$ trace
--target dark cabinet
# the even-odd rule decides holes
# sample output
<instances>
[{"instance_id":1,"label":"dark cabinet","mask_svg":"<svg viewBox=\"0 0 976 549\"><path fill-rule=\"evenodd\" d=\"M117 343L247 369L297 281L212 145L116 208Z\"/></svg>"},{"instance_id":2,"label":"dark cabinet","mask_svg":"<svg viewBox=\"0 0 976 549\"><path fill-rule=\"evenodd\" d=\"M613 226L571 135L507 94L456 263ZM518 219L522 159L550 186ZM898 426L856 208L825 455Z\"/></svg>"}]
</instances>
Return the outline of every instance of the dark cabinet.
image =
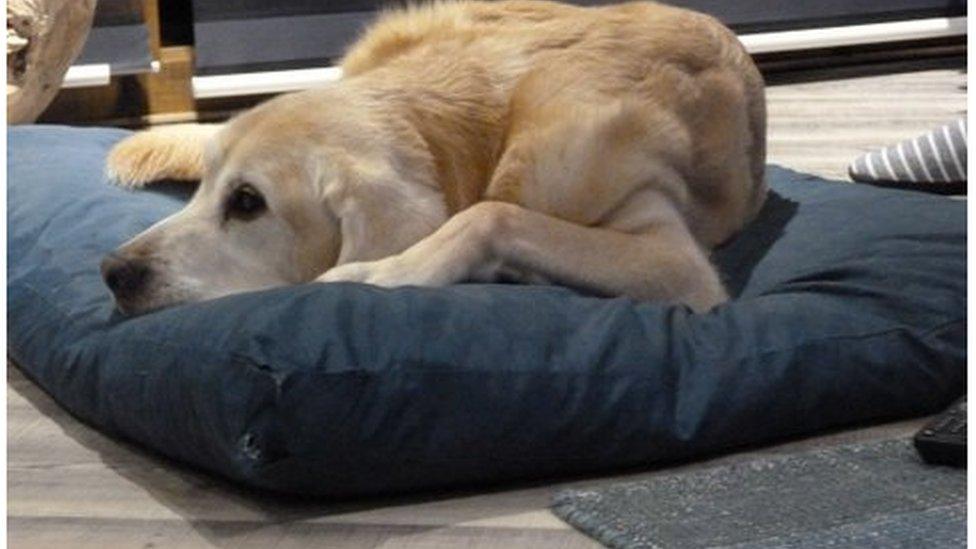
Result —
<instances>
[{"instance_id":1,"label":"dark cabinet","mask_svg":"<svg viewBox=\"0 0 976 549\"><path fill-rule=\"evenodd\" d=\"M215 74L330 65L358 35L366 24L374 18L378 8L403 3L398 1L338 0L192 0L197 74ZM966 10L965 0L679 0L670 2L713 14L740 32L757 32L927 17L962 15ZM594 5L614 3L614 0L576 0L577 4Z\"/></svg>"}]
</instances>

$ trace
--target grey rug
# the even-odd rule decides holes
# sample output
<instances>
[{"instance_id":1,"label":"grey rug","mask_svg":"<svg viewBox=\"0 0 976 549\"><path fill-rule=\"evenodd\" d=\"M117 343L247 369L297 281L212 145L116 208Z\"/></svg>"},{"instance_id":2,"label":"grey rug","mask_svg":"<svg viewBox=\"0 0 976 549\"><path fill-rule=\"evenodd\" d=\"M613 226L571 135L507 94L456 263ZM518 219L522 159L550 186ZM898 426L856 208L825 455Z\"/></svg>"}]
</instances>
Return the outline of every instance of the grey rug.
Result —
<instances>
[{"instance_id":1,"label":"grey rug","mask_svg":"<svg viewBox=\"0 0 976 549\"><path fill-rule=\"evenodd\" d=\"M624 548L818 548L822 547L935 548L966 547L966 470L922 464L909 440L901 439L836 447L819 451L764 458L700 471L662 476L644 481L618 484L594 490L570 490L555 495L552 509L555 514L578 529L608 546Z\"/></svg>"}]
</instances>

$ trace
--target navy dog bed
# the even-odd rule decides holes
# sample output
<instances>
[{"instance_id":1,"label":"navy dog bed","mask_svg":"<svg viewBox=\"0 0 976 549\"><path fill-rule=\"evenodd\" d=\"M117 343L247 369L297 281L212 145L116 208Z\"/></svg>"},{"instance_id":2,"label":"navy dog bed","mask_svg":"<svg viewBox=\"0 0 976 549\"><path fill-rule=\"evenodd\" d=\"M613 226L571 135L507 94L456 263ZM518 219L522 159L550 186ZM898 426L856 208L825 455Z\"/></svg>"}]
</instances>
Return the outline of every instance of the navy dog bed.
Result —
<instances>
[{"instance_id":1,"label":"navy dog bed","mask_svg":"<svg viewBox=\"0 0 976 549\"><path fill-rule=\"evenodd\" d=\"M126 319L116 313L97 269L102 255L185 203L188 188L170 184L132 193L108 185L103 175L104 156L125 131L34 126L8 129L8 338L10 355L23 371L74 415L104 431L250 486L285 492L341 497L650 466L840 426L935 413L964 391L966 355L966 215L964 202L921 194L834 183L775 167L768 169L772 193L759 219L715 255L735 300L698 316L684 307L584 296L562 288L471 284L439 289L405 288L390 290L355 284L313 284L238 295Z\"/></svg>"}]
</instances>

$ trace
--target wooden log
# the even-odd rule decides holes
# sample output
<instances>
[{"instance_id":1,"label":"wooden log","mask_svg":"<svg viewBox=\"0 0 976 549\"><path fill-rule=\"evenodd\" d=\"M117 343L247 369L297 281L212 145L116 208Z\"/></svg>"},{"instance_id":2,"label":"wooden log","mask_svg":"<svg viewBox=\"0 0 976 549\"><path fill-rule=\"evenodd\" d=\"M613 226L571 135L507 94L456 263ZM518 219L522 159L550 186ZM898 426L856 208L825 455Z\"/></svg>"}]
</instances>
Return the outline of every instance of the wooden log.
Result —
<instances>
[{"instance_id":1,"label":"wooden log","mask_svg":"<svg viewBox=\"0 0 976 549\"><path fill-rule=\"evenodd\" d=\"M80 52L90 29L97 0L9 0L7 4L7 115L9 124L30 123L37 119L57 93L69 67Z\"/></svg>"}]
</instances>

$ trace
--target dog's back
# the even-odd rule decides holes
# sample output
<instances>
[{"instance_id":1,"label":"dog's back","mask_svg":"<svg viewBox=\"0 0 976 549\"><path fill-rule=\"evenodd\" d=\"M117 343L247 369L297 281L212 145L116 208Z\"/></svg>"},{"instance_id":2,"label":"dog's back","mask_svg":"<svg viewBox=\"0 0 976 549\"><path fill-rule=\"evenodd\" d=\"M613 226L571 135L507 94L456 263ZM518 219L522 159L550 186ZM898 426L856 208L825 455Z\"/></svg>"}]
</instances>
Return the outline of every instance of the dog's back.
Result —
<instances>
[{"instance_id":1,"label":"dog's back","mask_svg":"<svg viewBox=\"0 0 976 549\"><path fill-rule=\"evenodd\" d=\"M543 1L513 0L493 3L477 2L442 3L388 13L363 36L343 60L345 78L367 80L363 93L379 93L384 102L401 92L433 114L426 122L429 143L451 149L443 154L460 160L438 170L456 211L484 197L507 145L519 130L520 112L531 112L534 125L548 106L555 116L572 116L565 106L603 105L621 101L646 106L649 111L669 113L676 127L659 128L661 138L687 143L686 157L671 159L686 184L688 222L707 246L725 240L757 212L765 196L765 109L762 77L734 34L709 16L647 1L590 9Z\"/></svg>"},{"instance_id":2,"label":"dog's back","mask_svg":"<svg viewBox=\"0 0 976 549\"><path fill-rule=\"evenodd\" d=\"M704 311L728 298L705 250L733 236L758 210L764 198L765 114L762 80L754 64L731 32L711 17L654 3L585 8L540 1L436 3L387 14L363 36L343 61L344 77L333 86L277 97L217 128L151 130L122 141L109 156L109 170L121 180L137 183L169 176L204 179L192 205L177 216L122 246L117 255L136 262L149 244L165 256L157 265L156 287L142 292L141 307L301 280L348 281L385 285L444 285L466 280L509 279L563 284L599 294L683 303ZM212 265L212 255L238 265L233 271L248 276L230 286L222 265ZM236 223L213 225L237 210L237 197L254 207ZM213 243L198 261L174 263L200 247L202 237ZM174 247L172 235L193 235Z\"/></svg>"}]
</instances>

